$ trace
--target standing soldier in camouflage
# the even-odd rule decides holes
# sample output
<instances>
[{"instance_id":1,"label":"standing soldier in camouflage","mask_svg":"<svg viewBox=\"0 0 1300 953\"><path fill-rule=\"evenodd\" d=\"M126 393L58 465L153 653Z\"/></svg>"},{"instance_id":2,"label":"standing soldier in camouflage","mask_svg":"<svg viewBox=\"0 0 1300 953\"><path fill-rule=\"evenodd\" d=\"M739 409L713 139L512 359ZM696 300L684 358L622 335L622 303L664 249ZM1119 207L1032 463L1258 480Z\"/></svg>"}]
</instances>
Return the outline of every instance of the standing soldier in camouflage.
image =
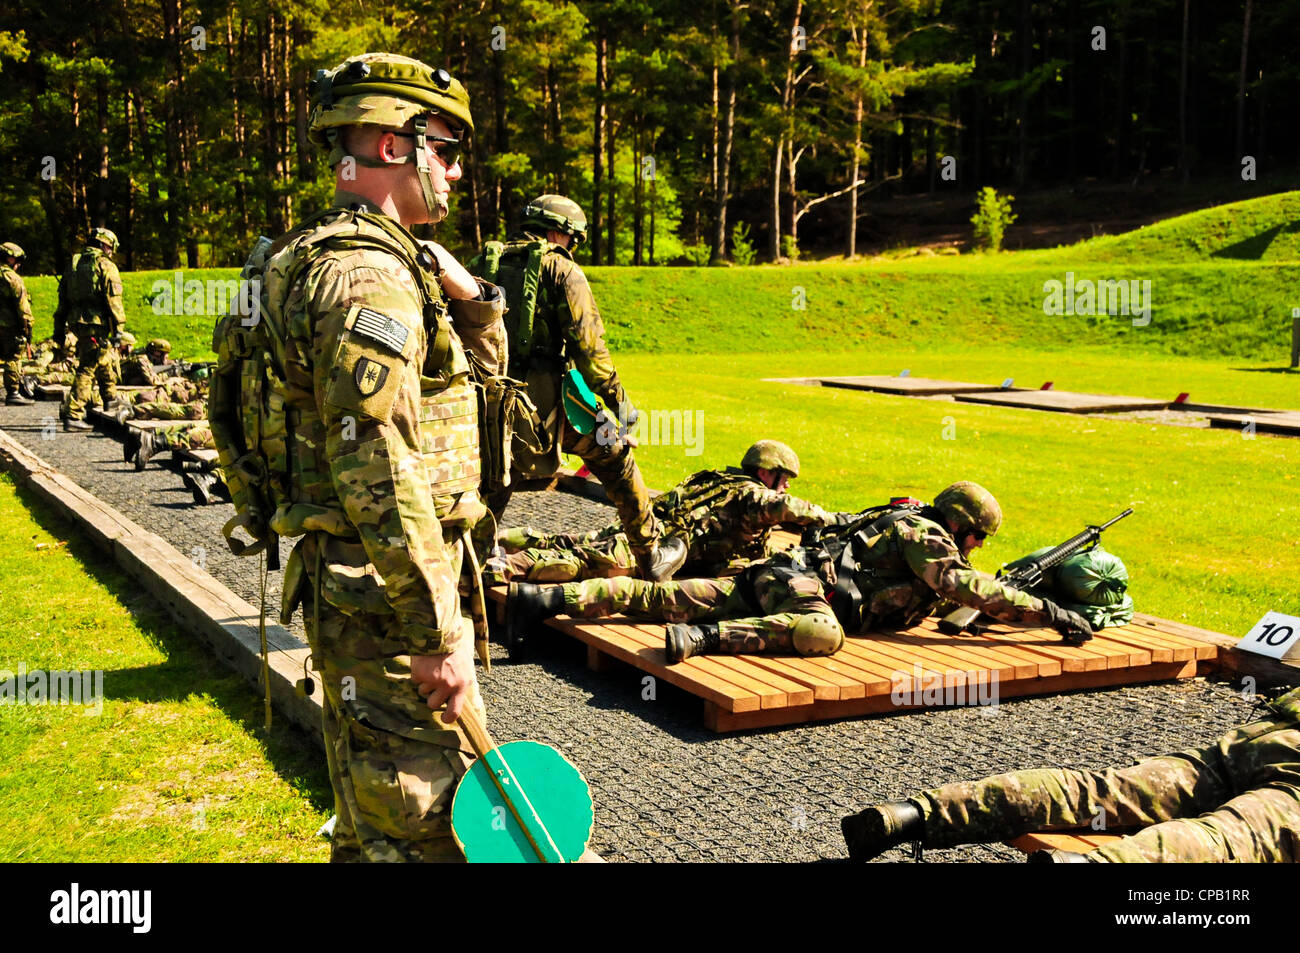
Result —
<instances>
[{"instance_id":1,"label":"standing soldier in camouflage","mask_svg":"<svg viewBox=\"0 0 1300 953\"><path fill-rule=\"evenodd\" d=\"M7 405L29 405L35 402L20 394L22 362L32 337L32 315L28 293L18 271L25 256L23 249L14 242L0 243L0 360L3 364L3 379Z\"/></svg>"},{"instance_id":2,"label":"standing soldier in camouflage","mask_svg":"<svg viewBox=\"0 0 1300 953\"><path fill-rule=\"evenodd\" d=\"M54 316L55 340L63 340L67 330L75 334L78 366L72 386L60 410L65 431L94 429L84 419L87 404L92 402L97 384L105 408L116 399L116 384L113 374L113 350L125 323L120 273L112 260L118 246L116 234L105 228L94 228L83 252L74 256L71 268L60 283L58 305Z\"/></svg>"},{"instance_id":3,"label":"standing soldier in camouflage","mask_svg":"<svg viewBox=\"0 0 1300 953\"><path fill-rule=\"evenodd\" d=\"M652 507L667 536L686 540L688 557L678 576L707 577L723 575L771 554L768 543L773 530L780 525L822 526L848 519L786 493L790 481L799 476L799 458L789 446L776 440L759 440L746 451L738 469L700 471L653 501ZM488 561L489 581L563 582L594 578L632 575L636 567L628 541L617 523L583 535L539 535L528 529L506 530L498 538L508 554Z\"/></svg>"},{"instance_id":4,"label":"standing soldier in camouflage","mask_svg":"<svg viewBox=\"0 0 1300 953\"><path fill-rule=\"evenodd\" d=\"M623 578L590 580L545 588L526 583L512 583L507 602L507 633L524 632L537 620L563 612L582 619L619 614L668 621L665 650L669 663L705 653L830 655L842 648L844 634L904 628L922 619L941 598L978 609L1002 621L1055 628L1073 644L1091 638L1091 627L1083 617L1011 587L971 566L966 557L1001 526L1001 510L993 496L977 484L962 481L943 490L929 507L896 506L880 515L870 513L849 527L841 551L798 547L747 567L738 577L655 583Z\"/></svg>"},{"instance_id":5,"label":"standing soldier in camouflage","mask_svg":"<svg viewBox=\"0 0 1300 953\"><path fill-rule=\"evenodd\" d=\"M630 424L638 417L615 370L605 339L605 327L585 275L573 258L573 250L586 238L586 216L576 203L561 195L541 195L524 207L521 230L506 243L489 242L469 266L475 275L501 285L507 300L507 325L510 353L509 376L524 382L541 420L537 451L527 459L516 458L511 480L551 477L560 466L562 452L578 456L601 483L615 509L641 576L655 580L670 579L687 555L681 540L666 539L660 546L661 527L652 509L649 493L632 451L636 442L607 419L600 419L589 433L578 432L565 409L566 367L575 370L608 410ZM492 494L487 503L499 520L513 491L509 487Z\"/></svg>"},{"instance_id":6,"label":"standing soldier in camouflage","mask_svg":"<svg viewBox=\"0 0 1300 953\"><path fill-rule=\"evenodd\" d=\"M915 841L932 848L1001 841L1033 832L1089 828L1098 817L1104 817L1106 829L1144 828L1087 854L1042 850L1030 856L1032 862L1157 863L1300 862L1300 689L1294 689L1270 704L1273 716L1232 730L1207 747L1150 759L1128 767L1098 771L1037 769L946 785L904 801L884 803L843 819L841 825L851 859L862 863L899 844Z\"/></svg>"},{"instance_id":7,"label":"standing soldier in camouflage","mask_svg":"<svg viewBox=\"0 0 1300 953\"><path fill-rule=\"evenodd\" d=\"M462 859L450 831L450 798L473 750L456 723L466 704L482 711L474 667L474 629L457 587L476 558L466 547L470 530L488 513L479 496L480 460L477 402L462 336L473 331L477 357L493 374L504 371L503 301L494 285L480 285L441 245L419 243L407 226L441 221L448 213L447 195L461 173L458 155L473 127L467 91L445 71L396 54L366 53L316 75L308 129L312 143L326 150L337 179L333 206L272 243L262 273L263 320L283 358L285 414L262 419L288 433L290 465L269 527L280 536L301 537L285 567L285 619L301 600L314 664L324 690L324 735L335 798L334 861L421 861ZM241 471L222 455L227 484Z\"/></svg>"}]
</instances>

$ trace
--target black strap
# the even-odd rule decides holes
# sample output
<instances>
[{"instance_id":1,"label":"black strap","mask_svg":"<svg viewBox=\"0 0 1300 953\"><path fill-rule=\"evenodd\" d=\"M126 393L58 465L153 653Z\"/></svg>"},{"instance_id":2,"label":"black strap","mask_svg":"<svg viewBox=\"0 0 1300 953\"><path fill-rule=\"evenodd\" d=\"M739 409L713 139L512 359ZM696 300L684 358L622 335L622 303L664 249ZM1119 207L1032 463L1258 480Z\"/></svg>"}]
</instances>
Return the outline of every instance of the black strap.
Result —
<instances>
[{"instance_id":1,"label":"black strap","mask_svg":"<svg viewBox=\"0 0 1300 953\"><path fill-rule=\"evenodd\" d=\"M916 512L915 507L905 506L881 515L847 538L835 564L836 579L830 598L831 608L846 631L856 631L860 625L863 596L856 580L859 567L853 551L854 542L860 540L865 544L873 537L877 536L903 518Z\"/></svg>"}]
</instances>

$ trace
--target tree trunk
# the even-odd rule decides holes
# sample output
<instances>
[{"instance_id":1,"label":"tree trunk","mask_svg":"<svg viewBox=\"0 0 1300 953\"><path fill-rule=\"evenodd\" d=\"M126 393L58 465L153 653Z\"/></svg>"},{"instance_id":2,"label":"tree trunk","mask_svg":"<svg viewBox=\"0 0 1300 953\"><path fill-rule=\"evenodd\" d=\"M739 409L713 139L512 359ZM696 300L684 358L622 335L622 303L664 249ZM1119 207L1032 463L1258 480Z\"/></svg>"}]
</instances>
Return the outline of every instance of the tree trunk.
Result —
<instances>
[{"instance_id":1,"label":"tree trunk","mask_svg":"<svg viewBox=\"0 0 1300 953\"><path fill-rule=\"evenodd\" d=\"M860 90L854 94L854 138L849 178L850 184L858 181L861 163L862 125L865 117L864 98ZM854 187L849 194L849 207L846 258L853 259L856 255L856 243L858 208L858 188ZM865 22L854 30L856 40L858 44L858 67L860 71L865 71L868 40L868 35ZM927 126L927 144L928 162L932 169L933 161L933 147L932 124Z\"/></svg>"},{"instance_id":2,"label":"tree trunk","mask_svg":"<svg viewBox=\"0 0 1300 953\"><path fill-rule=\"evenodd\" d=\"M1243 23L1243 29L1240 54L1240 63L1236 102L1236 131L1235 156L1239 163L1245 152L1245 115L1246 75L1253 0L1246 0Z\"/></svg>"},{"instance_id":3,"label":"tree trunk","mask_svg":"<svg viewBox=\"0 0 1300 953\"><path fill-rule=\"evenodd\" d=\"M608 174L607 203L607 265L616 265L617 229L616 206L617 181L615 161L616 138L618 127L611 117L606 138L606 162Z\"/></svg>"},{"instance_id":4,"label":"tree trunk","mask_svg":"<svg viewBox=\"0 0 1300 953\"><path fill-rule=\"evenodd\" d=\"M633 255L632 264L640 267L643 263L643 254L644 238L643 233L644 211L644 156L643 135L641 126L642 118L639 112L633 115Z\"/></svg>"},{"instance_id":5,"label":"tree trunk","mask_svg":"<svg viewBox=\"0 0 1300 953\"><path fill-rule=\"evenodd\" d=\"M606 85L605 62L607 46L605 27L600 24L595 40L596 61L595 66L595 99L593 125L592 156L593 188L592 214L589 229L592 263L598 266L601 262L601 229L602 225L601 204L603 181L603 155L606 114Z\"/></svg>"},{"instance_id":6,"label":"tree trunk","mask_svg":"<svg viewBox=\"0 0 1300 953\"><path fill-rule=\"evenodd\" d=\"M740 10L735 0L732 0L730 19L731 62L728 66L725 77L726 103L721 125L721 140L719 146L717 185L714 198L714 227L709 260L711 265L722 261L726 253L726 231L730 184L729 170L735 117L737 64L740 53Z\"/></svg>"},{"instance_id":7,"label":"tree trunk","mask_svg":"<svg viewBox=\"0 0 1300 953\"><path fill-rule=\"evenodd\" d=\"M1179 89L1179 170L1182 184L1187 185L1190 178L1190 166L1188 150L1187 119L1188 87L1189 24L1190 20L1190 0L1183 0L1183 16Z\"/></svg>"}]
</instances>

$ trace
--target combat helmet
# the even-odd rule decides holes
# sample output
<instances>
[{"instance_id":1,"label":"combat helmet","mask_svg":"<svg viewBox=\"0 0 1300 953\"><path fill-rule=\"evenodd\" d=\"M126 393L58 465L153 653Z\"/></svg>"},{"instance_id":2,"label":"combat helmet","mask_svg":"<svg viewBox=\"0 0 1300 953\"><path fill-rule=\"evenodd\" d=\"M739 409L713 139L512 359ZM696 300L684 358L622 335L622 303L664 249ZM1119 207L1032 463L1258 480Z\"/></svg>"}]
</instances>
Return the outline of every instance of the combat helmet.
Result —
<instances>
[{"instance_id":1,"label":"combat helmet","mask_svg":"<svg viewBox=\"0 0 1300 953\"><path fill-rule=\"evenodd\" d=\"M160 338L149 340L145 350L160 353L165 357L171 351L171 346L168 340Z\"/></svg>"},{"instance_id":2,"label":"combat helmet","mask_svg":"<svg viewBox=\"0 0 1300 953\"><path fill-rule=\"evenodd\" d=\"M136 338L130 331L123 330L118 332L117 337L117 342L119 346L125 346L134 347L136 343Z\"/></svg>"},{"instance_id":3,"label":"combat helmet","mask_svg":"<svg viewBox=\"0 0 1300 953\"><path fill-rule=\"evenodd\" d=\"M0 250L6 255L20 261L25 260L25 252L18 244L11 242L0 243Z\"/></svg>"},{"instance_id":4,"label":"combat helmet","mask_svg":"<svg viewBox=\"0 0 1300 953\"><path fill-rule=\"evenodd\" d=\"M742 468L751 469L784 470L790 474L791 479L798 477L800 466L798 456L788 445L774 440L764 439L756 442L747 450L741 462Z\"/></svg>"},{"instance_id":5,"label":"combat helmet","mask_svg":"<svg viewBox=\"0 0 1300 953\"><path fill-rule=\"evenodd\" d=\"M960 481L949 486L937 495L933 505L944 517L953 522L960 533L979 532L989 536L995 535L1003 519L999 504L989 491L976 483L968 481Z\"/></svg>"},{"instance_id":6,"label":"combat helmet","mask_svg":"<svg viewBox=\"0 0 1300 953\"><path fill-rule=\"evenodd\" d=\"M587 219L580 206L572 200L564 196L556 194L546 194L534 198L523 210L521 224L526 227L531 225L544 231L554 230L573 236L575 246L585 240L587 232Z\"/></svg>"},{"instance_id":7,"label":"combat helmet","mask_svg":"<svg viewBox=\"0 0 1300 953\"><path fill-rule=\"evenodd\" d=\"M402 55L388 53L366 53L351 57L331 70L318 70L310 86L311 104L308 126L308 139L319 148L329 149L329 164L336 167L346 155L338 130L347 126L372 125L395 129L412 122L415 151L389 163L361 156L352 157L359 164L374 168L414 161L431 219L436 222L447 215L447 205L434 192L427 153L427 116L436 114L463 135L474 132L467 90L446 71Z\"/></svg>"},{"instance_id":8,"label":"combat helmet","mask_svg":"<svg viewBox=\"0 0 1300 953\"><path fill-rule=\"evenodd\" d=\"M108 255L112 256L116 253L119 243L116 234L108 228L98 227L91 231L89 238L90 241L99 243L104 247Z\"/></svg>"}]
</instances>

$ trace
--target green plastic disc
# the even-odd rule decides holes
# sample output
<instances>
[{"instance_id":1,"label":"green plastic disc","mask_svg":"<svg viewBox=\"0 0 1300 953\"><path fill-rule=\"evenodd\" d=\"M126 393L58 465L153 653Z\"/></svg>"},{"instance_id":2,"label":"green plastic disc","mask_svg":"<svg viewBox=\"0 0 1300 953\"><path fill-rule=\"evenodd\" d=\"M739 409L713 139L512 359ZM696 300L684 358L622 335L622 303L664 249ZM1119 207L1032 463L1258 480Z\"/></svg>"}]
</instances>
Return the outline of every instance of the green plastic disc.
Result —
<instances>
[{"instance_id":1,"label":"green plastic disc","mask_svg":"<svg viewBox=\"0 0 1300 953\"><path fill-rule=\"evenodd\" d=\"M585 851L595 819L590 789L578 769L553 747L533 741L518 741L501 745L482 759L476 760L459 784L452 806L452 831L468 862L479 863L542 862L491 777L494 770L510 792L522 789L550 839L543 849L549 854L551 842L560 854L552 860L576 861ZM498 757L510 767L507 775L499 766ZM527 810L518 798L520 812Z\"/></svg>"}]
</instances>

